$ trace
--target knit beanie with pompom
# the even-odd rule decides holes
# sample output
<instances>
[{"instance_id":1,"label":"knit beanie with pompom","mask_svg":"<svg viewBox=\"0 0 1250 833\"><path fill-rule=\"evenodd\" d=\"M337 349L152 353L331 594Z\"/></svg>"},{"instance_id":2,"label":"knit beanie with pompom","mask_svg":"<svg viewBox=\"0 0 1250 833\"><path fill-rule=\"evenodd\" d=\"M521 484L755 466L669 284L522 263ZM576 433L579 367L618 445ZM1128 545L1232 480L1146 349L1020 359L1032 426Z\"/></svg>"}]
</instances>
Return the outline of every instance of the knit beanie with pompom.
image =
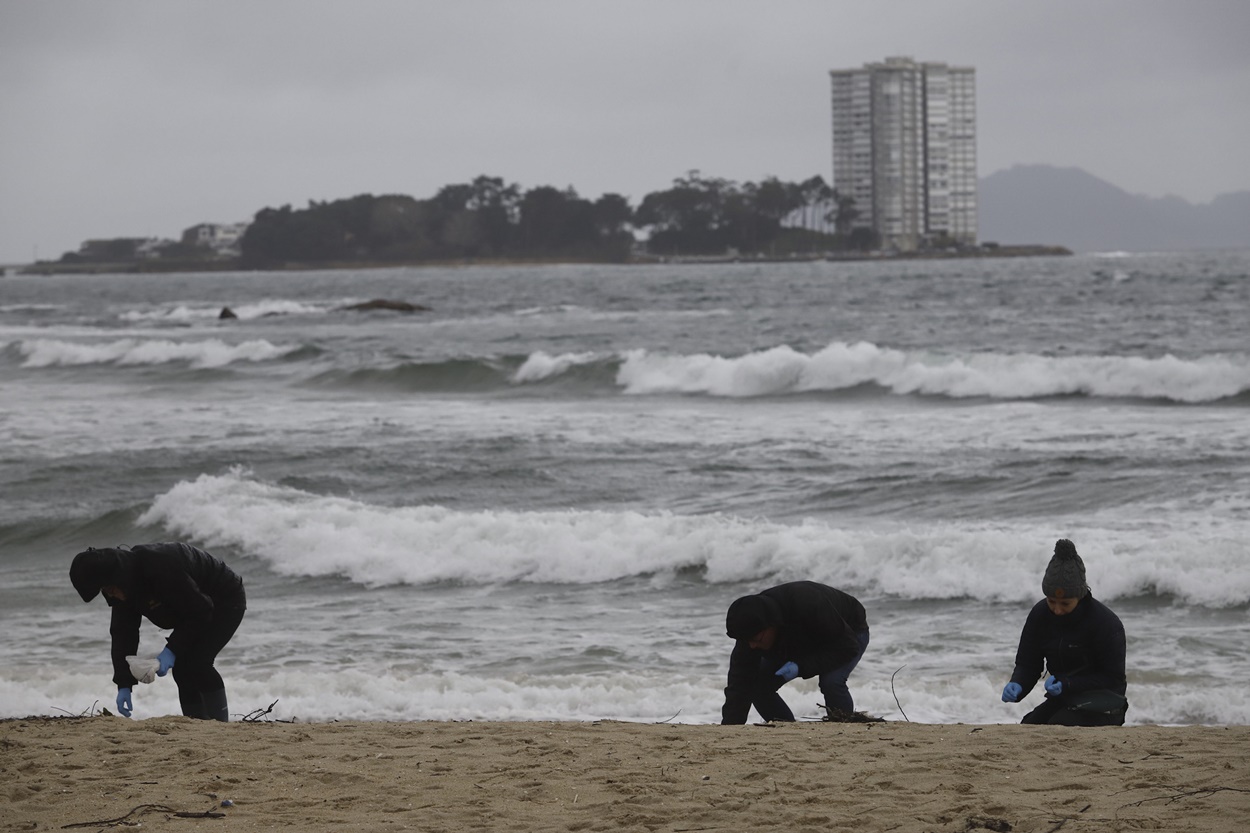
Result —
<instances>
[{"instance_id":1,"label":"knit beanie with pompom","mask_svg":"<svg viewBox=\"0 0 1250 833\"><path fill-rule=\"evenodd\" d=\"M1084 564L1073 543L1066 539L1061 539L1056 542L1054 552L1045 572L1042 582L1043 593L1049 598L1063 599L1068 598L1082 598L1089 590L1086 581L1086 572Z\"/></svg>"}]
</instances>

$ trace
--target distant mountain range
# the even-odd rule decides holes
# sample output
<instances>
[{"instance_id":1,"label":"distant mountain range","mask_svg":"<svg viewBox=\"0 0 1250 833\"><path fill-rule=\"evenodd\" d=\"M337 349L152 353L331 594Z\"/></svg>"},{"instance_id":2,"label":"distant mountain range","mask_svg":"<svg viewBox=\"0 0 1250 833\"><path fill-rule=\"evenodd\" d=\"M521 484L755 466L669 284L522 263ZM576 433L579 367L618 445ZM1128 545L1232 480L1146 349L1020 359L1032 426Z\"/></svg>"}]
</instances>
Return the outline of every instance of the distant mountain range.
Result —
<instances>
[{"instance_id":1,"label":"distant mountain range","mask_svg":"<svg viewBox=\"0 0 1250 833\"><path fill-rule=\"evenodd\" d=\"M1062 245L1076 252L1132 251L1137 252L1213 249L1250 249L1250 190L1221 195L1208 204L1196 205L1177 197L1152 198L1129 193L1082 170L1041 165L1021 165L989 175L979 181L979 240L1007 245L1028 243Z\"/></svg>"}]
</instances>

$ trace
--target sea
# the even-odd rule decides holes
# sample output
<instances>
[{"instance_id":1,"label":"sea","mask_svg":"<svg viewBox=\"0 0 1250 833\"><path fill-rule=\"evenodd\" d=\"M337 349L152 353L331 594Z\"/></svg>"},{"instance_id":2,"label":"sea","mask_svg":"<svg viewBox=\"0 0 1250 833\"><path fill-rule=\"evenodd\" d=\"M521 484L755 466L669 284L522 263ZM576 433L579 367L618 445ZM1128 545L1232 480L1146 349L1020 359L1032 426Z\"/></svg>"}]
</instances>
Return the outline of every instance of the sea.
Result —
<instances>
[{"instance_id":1,"label":"sea","mask_svg":"<svg viewBox=\"0 0 1250 833\"><path fill-rule=\"evenodd\" d=\"M735 598L795 579L821 581L856 595L867 607L872 641L850 684L858 709L894 722L1012 724L1043 697L1040 685L1021 705L1001 702L1021 630L1057 538L1071 539L1084 559L1092 592L1122 618L1128 635L1129 724L1248 724L1250 711L1250 251L956 259L618 265L500 265L197 274L6 275L0 289L0 717L86 715L114 709L106 604L83 604L67 580L71 559L81 549L180 540L211 551L245 578L250 608L219 661L234 718L306 722L424 720L719 722L730 648L724 611ZM180 713L171 678L135 688L135 720ZM802 721L824 715L815 681L795 681L781 692ZM421 305L417 312L349 309L374 298ZM145 622L140 653L156 654L164 634Z\"/></svg>"}]
</instances>

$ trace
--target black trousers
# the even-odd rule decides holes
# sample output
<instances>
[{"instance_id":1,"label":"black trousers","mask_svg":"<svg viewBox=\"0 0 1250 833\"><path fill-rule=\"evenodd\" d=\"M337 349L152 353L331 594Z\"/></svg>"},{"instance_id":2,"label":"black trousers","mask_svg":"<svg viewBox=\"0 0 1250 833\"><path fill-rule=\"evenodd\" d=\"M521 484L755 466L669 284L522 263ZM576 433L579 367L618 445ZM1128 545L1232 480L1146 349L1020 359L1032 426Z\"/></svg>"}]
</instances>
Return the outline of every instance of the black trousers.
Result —
<instances>
[{"instance_id":1,"label":"black trousers","mask_svg":"<svg viewBox=\"0 0 1250 833\"><path fill-rule=\"evenodd\" d=\"M206 719L209 715L204 703L204 696L224 691L224 682L214 665L216 657L234 635L242 620L246 609L246 599L241 587L237 597L215 603L213 619L199 639L177 656L171 673L177 686L181 709L184 716Z\"/></svg>"},{"instance_id":2,"label":"black trousers","mask_svg":"<svg viewBox=\"0 0 1250 833\"><path fill-rule=\"evenodd\" d=\"M1073 726L1118 726L1124 724L1127 702L1123 697L1111 691L1093 691L1079 696L1048 698L1025 716L1020 723Z\"/></svg>"}]
</instances>

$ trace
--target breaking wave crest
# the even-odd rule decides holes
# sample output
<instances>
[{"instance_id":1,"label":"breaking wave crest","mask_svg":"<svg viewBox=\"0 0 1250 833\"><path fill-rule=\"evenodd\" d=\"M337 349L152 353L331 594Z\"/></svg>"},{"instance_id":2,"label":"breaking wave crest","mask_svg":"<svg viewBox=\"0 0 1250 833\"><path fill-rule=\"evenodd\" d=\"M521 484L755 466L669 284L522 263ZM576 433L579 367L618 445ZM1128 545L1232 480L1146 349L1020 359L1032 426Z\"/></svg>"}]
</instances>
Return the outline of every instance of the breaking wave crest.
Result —
<instances>
[{"instance_id":1,"label":"breaking wave crest","mask_svg":"<svg viewBox=\"0 0 1250 833\"><path fill-rule=\"evenodd\" d=\"M845 390L871 384L894 394L913 394L957 398L1026 399L1076 395L1095 397L1158 399L1189 403L1218 401L1250 392L1250 356L1210 356L1187 361L1170 355L1157 358L1112 356L1054 357L1026 354L987 354L945 355L925 351L907 352L861 342L855 344L833 343L811 356L783 346L732 358L707 355L669 356L637 351L627 354L617 379L628 394L683 393L730 397L768 396Z\"/></svg>"},{"instance_id":2,"label":"breaking wave crest","mask_svg":"<svg viewBox=\"0 0 1250 833\"><path fill-rule=\"evenodd\" d=\"M1068 397L1133 399L1194 405L1250 398L1250 354L1215 354L1193 358L1124 356L1052 356L1018 353L947 353L897 350L865 342L835 342L809 355L785 345L737 356L667 353L639 348L618 353L581 352L553 354L538 350L527 355L472 356L414 361L380 356L361 366L350 356L340 359L345 366L334 367L336 357L313 347L254 340L234 344L215 338L193 341L127 338L87 344L51 339L29 339L9 344L4 354L27 369L91 365L123 366L183 363L195 368L214 368L241 362L289 361L294 380L323 385L383 387L414 393L425 391L501 392L532 387L574 392L750 398L876 391L883 395L1022 400ZM314 366L300 363L304 358L318 360Z\"/></svg>"},{"instance_id":3,"label":"breaking wave crest","mask_svg":"<svg viewBox=\"0 0 1250 833\"><path fill-rule=\"evenodd\" d=\"M17 347L24 368L39 368L93 365L161 365L171 363L184 363L194 368L217 368L240 362L265 362L285 357L301 349L300 345L276 345L262 339L233 344L219 339L180 342L171 340L125 338L108 342L87 344L51 339L35 339L18 342Z\"/></svg>"},{"instance_id":4,"label":"breaking wave crest","mask_svg":"<svg viewBox=\"0 0 1250 833\"><path fill-rule=\"evenodd\" d=\"M780 581L807 578L903 599L977 598L982 601L1032 601L1039 597L1040 576L1056 533L1049 529L942 525L869 532L839 528L813 521L792 525L721 515L689 516L629 511L461 511L434 505L387 507L260 482L243 469L219 476L204 475L178 484L155 500L138 523L159 525L179 536L259 557L280 575L337 576L365 586L514 583L586 584L696 572L712 583ZM1250 575L1241 569L1243 530L1209 529L1199 533L1106 532L1088 531L1081 539L1092 585L1100 597L1167 596L1193 604L1221 607L1250 604Z\"/></svg>"}]
</instances>

